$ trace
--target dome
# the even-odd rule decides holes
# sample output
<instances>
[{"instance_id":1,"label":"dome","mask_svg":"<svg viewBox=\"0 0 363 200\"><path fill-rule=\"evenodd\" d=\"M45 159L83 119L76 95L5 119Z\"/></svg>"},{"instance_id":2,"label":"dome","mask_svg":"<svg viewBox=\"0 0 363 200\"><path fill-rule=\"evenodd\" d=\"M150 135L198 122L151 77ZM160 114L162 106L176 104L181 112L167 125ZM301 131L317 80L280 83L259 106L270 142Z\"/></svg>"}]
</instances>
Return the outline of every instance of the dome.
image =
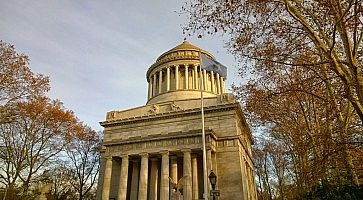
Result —
<instances>
[{"instance_id":1,"label":"dome","mask_svg":"<svg viewBox=\"0 0 363 200\"><path fill-rule=\"evenodd\" d=\"M151 71L156 67L158 66L174 60L184 59L188 59L199 60L199 54L202 53L208 55L210 58L215 59L213 55L210 53L192 44L187 41L183 41L182 43L171 49L162 54L157 58L155 63L148 69L147 74L147 78L148 76L150 71Z\"/></svg>"},{"instance_id":2,"label":"dome","mask_svg":"<svg viewBox=\"0 0 363 200\"><path fill-rule=\"evenodd\" d=\"M151 65L147 72L146 76L148 83L148 100L147 104L151 104L177 100L186 99L200 98L201 79L203 80L204 86L202 90L204 93L205 97L214 97L224 92L224 78L219 74L202 70L202 78L200 78L200 55L201 53L206 55L212 59L215 60L214 56L208 52L184 40L184 42L169 50L162 54L157 58L155 63Z\"/></svg>"},{"instance_id":3,"label":"dome","mask_svg":"<svg viewBox=\"0 0 363 200\"><path fill-rule=\"evenodd\" d=\"M174 52L186 50L192 50L200 52L202 52L209 55L210 56L214 59L213 55L206 51L188 42L189 41L184 41L184 42L180 44L166 52L161 55L157 58L157 62L159 60L166 55L171 53Z\"/></svg>"}]
</instances>

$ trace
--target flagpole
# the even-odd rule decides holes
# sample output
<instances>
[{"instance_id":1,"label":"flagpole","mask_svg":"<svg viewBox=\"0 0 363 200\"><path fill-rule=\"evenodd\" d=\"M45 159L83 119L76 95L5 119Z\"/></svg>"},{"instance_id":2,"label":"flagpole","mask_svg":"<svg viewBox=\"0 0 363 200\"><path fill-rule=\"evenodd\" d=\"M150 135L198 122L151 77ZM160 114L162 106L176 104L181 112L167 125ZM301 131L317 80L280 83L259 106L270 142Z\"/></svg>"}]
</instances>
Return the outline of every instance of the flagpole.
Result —
<instances>
[{"instance_id":1,"label":"flagpole","mask_svg":"<svg viewBox=\"0 0 363 200\"><path fill-rule=\"evenodd\" d=\"M204 117L204 102L203 95L204 83L202 73L202 64L200 61L200 82L201 100L201 108L202 126L202 136L203 154L203 169L204 195L204 199L207 200L208 200L208 179L206 157L206 143ZM199 57L201 57L201 51L199 51ZM201 62L201 59L200 60Z\"/></svg>"}]
</instances>

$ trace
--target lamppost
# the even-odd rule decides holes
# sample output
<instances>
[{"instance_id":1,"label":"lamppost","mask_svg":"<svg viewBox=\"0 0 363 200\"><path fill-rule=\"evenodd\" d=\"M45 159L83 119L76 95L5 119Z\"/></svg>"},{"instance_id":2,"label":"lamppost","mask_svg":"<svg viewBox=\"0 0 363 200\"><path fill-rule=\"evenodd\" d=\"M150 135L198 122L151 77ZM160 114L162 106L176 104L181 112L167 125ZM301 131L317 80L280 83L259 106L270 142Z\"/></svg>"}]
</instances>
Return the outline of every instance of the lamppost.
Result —
<instances>
[{"instance_id":1,"label":"lamppost","mask_svg":"<svg viewBox=\"0 0 363 200\"><path fill-rule=\"evenodd\" d=\"M212 170L208 177L212 187L212 191L211 189L210 194L213 198L213 200L216 200L216 196L220 196L220 192L219 190L215 190L217 179L217 177L213 171Z\"/></svg>"},{"instance_id":2,"label":"lamppost","mask_svg":"<svg viewBox=\"0 0 363 200\"><path fill-rule=\"evenodd\" d=\"M216 183L217 181L217 177L213 171L211 171L211 173L209 175L209 179L213 190L215 190Z\"/></svg>"}]
</instances>

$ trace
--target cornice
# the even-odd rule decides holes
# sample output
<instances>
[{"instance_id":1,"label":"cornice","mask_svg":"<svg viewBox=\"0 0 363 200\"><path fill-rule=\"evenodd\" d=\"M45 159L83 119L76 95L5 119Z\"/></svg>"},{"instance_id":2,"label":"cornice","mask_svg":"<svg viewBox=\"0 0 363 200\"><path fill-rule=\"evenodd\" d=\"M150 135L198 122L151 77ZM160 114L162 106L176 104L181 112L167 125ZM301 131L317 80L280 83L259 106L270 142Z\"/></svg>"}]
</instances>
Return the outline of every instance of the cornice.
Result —
<instances>
[{"instance_id":1,"label":"cornice","mask_svg":"<svg viewBox=\"0 0 363 200\"><path fill-rule=\"evenodd\" d=\"M108 120L101 122L100 121L100 125L106 128L107 127L113 127L115 126L129 124L145 122L150 121L154 121L164 119L168 119L177 117L188 116L199 115L201 110L200 108L192 108L194 109L189 109L174 111L145 115L128 118L122 119ZM212 106L204 107L204 112L207 113L211 113L226 110L230 110L238 108L238 103L226 103L228 104L223 104Z\"/></svg>"}]
</instances>

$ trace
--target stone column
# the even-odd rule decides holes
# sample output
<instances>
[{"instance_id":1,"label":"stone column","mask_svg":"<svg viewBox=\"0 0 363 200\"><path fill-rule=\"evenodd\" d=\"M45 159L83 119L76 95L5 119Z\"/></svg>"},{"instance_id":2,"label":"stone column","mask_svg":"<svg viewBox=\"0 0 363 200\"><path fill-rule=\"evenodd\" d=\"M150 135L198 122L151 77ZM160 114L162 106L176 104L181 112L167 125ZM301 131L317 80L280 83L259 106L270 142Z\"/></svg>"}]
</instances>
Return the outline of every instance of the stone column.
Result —
<instances>
[{"instance_id":1,"label":"stone column","mask_svg":"<svg viewBox=\"0 0 363 200\"><path fill-rule=\"evenodd\" d=\"M151 79L149 79L148 84L148 99L152 98L151 97Z\"/></svg>"},{"instance_id":2,"label":"stone column","mask_svg":"<svg viewBox=\"0 0 363 200\"><path fill-rule=\"evenodd\" d=\"M157 84L156 79L156 72L153 76L153 96L157 95L156 94L156 82Z\"/></svg>"},{"instance_id":3,"label":"stone column","mask_svg":"<svg viewBox=\"0 0 363 200\"><path fill-rule=\"evenodd\" d=\"M160 70L159 73L159 95L162 91L162 70Z\"/></svg>"},{"instance_id":4,"label":"stone column","mask_svg":"<svg viewBox=\"0 0 363 200\"><path fill-rule=\"evenodd\" d=\"M225 93L224 82L224 78L222 77L220 77L221 90L221 94Z\"/></svg>"},{"instance_id":5,"label":"stone column","mask_svg":"<svg viewBox=\"0 0 363 200\"><path fill-rule=\"evenodd\" d=\"M112 157L107 157L105 158L106 160L105 169L103 182L102 195L102 200L109 200L110 188L111 183L112 167Z\"/></svg>"},{"instance_id":6,"label":"stone column","mask_svg":"<svg viewBox=\"0 0 363 200\"><path fill-rule=\"evenodd\" d=\"M165 90L169 91L170 89L170 68L168 65L167 70L167 89Z\"/></svg>"},{"instance_id":7,"label":"stone column","mask_svg":"<svg viewBox=\"0 0 363 200\"><path fill-rule=\"evenodd\" d=\"M198 156L194 155L192 157L192 180L193 200L199 200L198 179L197 161L197 157Z\"/></svg>"},{"instance_id":8,"label":"stone column","mask_svg":"<svg viewBox=\"0 0 363 200\"><path fill-rule=\"evenodd\" d=\"M141 155L140 153L141 159L141 165L140 176L139 185L138 200L147 200L147 196L148 180L148 154L146 153L142 153Z\"/></svg>"},{"instance_id":9,"label":"stone column","mask_svg":"<svg viewBox=\"0 0 363 200\"><path fill-rule=\"evenodd\" d=\"M192 198L192 178L191 159L191 150L189 149L185 149L181 151L183 152L183 176L185 176L185 180L183 190L183 199L186 200L191 200Z\"/></svg>"},{"instance_id":10,"label":"stone column","mask_svg":"<svg viewBox=\"0 0 363 200\"><path fill-rule=\"evenodd\" d=\"M169 152L167 151L163 151L161 152L160 152L162 157L161 166L161 176L160 199L169 199Z\"/></svg>"},{"instance_id":11,"label":"stone column","mask_svg":"<svg viewBox=\"0 0 363 200\"><path fill-rule=\"evenodd\" d=\"M180 89L179 88L179 67L177 64L175 67L175 80L176 90Z\"/></svg>"},{"instance_id":12,"label":"stone column","mask_svg":"<svg viewBox=\"0 0 363 200\"><path fill-rule=\"evenodd\" d=\"M207 91L207 80L206 71L207 70L203 69L203 76L204 86L203 90Z\"/></svg>"},{"instance_id":13,"label":"stone column","mask_svg":"<svg viewBox=\"0 0 363 200\"><path fill-rule=\"evenodd\" d=\"M199 89L199 83L200 85L198 78L199 74L198 73L198 69L197 71L198 67L197 65L194 65L195 80L195 89Z\"/></svg>"},{"instance_id":14,"label":"stone column","mask_svg":"<svg viewBox=\"0 0 363 200\"><path fill-rule=\"evenodd\" d=\"M122 158L121 169L119 182L118 195L118 200L126 200L127 190L128 173L129 161L128 155L126 155L122 156Z\"/></svg>"},{"instance_id":15,"label":"stone column","mask_svg":"<svg viewBox=\"0 0 363 200\"><path fill-rule=\"evenodd\" d=\"M133 160L133 164L131 184L130 200L137 200L138 194L139 175L140 173L140 160Z\"/></svg>"},{"instance_id":16,"label":"stone column","mask_svg":"<svg viewBox=\"0 0 363 200\"><path fill-rule=\"evenodd\" d=\"M192 78L192 85L189 87L192 89L196 89L196 84L195 77L196 75L194 70L192 69L191 68Z\"/></svg>"},{"instance_id":17,"label":"stone column","mask_svg":"<svg viewBox=\"0 0 363 200\"><path fill-rule=\"evenodd\" d=\"M149 198L147 199L152 200L157 200L158 186L158 162L157 158L151 158L151 163L150 178L150 182L149 183L150 185Z\"/></svg>"},{"instance_id":18,"label":"stone column","mask_svg":"<svg viewBox=\"0 0 363 200\"><path fill-rule=\"evenodd\" d=\"M185 65L185 89L188 89L189 88L188 83L189 83L189 79L188 74L189 76L188 71L188 65Z\"/></svg>"},{"instance_id":19,"label":"stone column","mask_svg":"<svg viewBox=\"0 0 363 200\"><path fill-rule=\"evenodd\" d=\"M217 84L217 94L221 94L220 80L220 77L218 73L216 74L217 78L216 76Z\"/></svg>"},{"instance_id":20,"label":"stone column","mask_svg":"<svg viewBox=\"0 0 363 200\"><path fill-rule=\"evenodd\" d=\"M170 156L170 176L173 180L174 181L177 183L178 181L178 171L177 156ZM170 199L172 199L173 191L172 187L171 189L170 187Z\"/></svg>"},{"instance_id":21,"label":"stone column","mask_svg":"<svg viewBox=\"0 0 363 200\"><path fill-rule=\"evenodd\" d=\"M104 157L104 152L100 152L100 164L98 180L97 184L96 199L97 200L102 200L103 183L105 168L106 159Z\"/></svg>"},{"instance_id":22,"label":"stone column","mask_svg":"<svg viewBox=\"0 0 363 200\"><path fill-rule=\"evenodd\" d=\"M214 79L214 72L212 71L210 72L211 76L211 91L214 92L215 92L215 88Z\"/></svg>"}]
</instances>

